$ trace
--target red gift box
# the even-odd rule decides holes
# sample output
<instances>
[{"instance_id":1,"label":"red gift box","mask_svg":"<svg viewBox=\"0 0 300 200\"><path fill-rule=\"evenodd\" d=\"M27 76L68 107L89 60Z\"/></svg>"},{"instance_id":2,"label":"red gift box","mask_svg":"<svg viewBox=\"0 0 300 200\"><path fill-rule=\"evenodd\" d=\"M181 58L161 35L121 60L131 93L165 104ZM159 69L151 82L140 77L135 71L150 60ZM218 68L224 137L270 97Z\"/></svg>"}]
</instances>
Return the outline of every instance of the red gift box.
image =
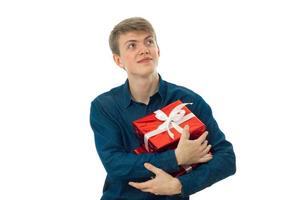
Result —
<instances>
[{"instance_id":1,"label":"red gift box","mask_svg":"<svg viewBox=\"0 0 300 200\"><path fill-rule=\"evenodd\" d=\"M179 99L161 109L154 112L148 115L137 120L133 121L133 125L142 145L144 145L145 149L149 152L159 152L163 151L167 149L174 149L177 145L181 135L181 133L185 125L189 125L190 139L196 139L206 130L206 126L185 106L192 103L182 103Z\"/></svg>"},{"instance_id":2,"label":"red gift box","mask_svg":"<svg viewBox=\"0 0 300 200\"><path fill-rule=\"evenodd\" d=\"M206 126L185 106L192 103L182 103L179 99L161 109L154 112L144 117L134 121L133 125L142 145L138 148L133 151L137 154L148 153L161 152L170 149L175 149L178 143L182 132L185 125L189 125L190 139L196 139L206 130ZM194 164L189 166L181 166L180 170L172 175L177 177L189 171L193 168L199 164Z\"/></svg>"}]
</instances>

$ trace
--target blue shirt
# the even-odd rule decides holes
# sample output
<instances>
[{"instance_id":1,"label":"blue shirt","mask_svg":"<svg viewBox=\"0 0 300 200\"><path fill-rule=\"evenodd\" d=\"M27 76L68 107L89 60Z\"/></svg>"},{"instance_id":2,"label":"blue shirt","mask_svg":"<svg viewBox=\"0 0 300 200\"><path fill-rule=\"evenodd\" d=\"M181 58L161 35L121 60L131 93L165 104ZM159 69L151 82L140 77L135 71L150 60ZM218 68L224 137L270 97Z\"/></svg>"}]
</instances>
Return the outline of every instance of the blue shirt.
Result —
<instances>
[{"instance_id":1,"label":"blue shirt","mask_svg":"<svg viewBox=\"0 0 300 200\"><path fill-rule=\"evenodd\" d=\"M159 199L163 200L188 199L190 195L207 187L218 181L227 177L235 173L236 168L235 163L235 155L231 143L226 140L224 134L219 128L216 121L213 116L210 106L205 102L201 96L186 88L164 81L160 76L158 92L151 96L148 105L133 101L130 94L128 79L123 85L116 87L94 99L91 104L90 123L94 133L96 148L107 174L103 190L102 200L134 200ZM179 170L176 159L174 150L169 150L161 153L137 155L133 153L134 149L140 146L139 141L133 129L132 122L173 102L179 99L184 103L191 102L194 104L188 106L191 111L207 126L208 133L207 140L212 146L213 159L206 163L201 165L189 173L179 177L182 187L182 192L180 195L168 196L156 196L150 193L146 193L132 187L127 183L130 181L142 182L150 179L153 174L144 167L144 163L148 162L159 168L170 173Z\"/></svg>"}]
</instances>

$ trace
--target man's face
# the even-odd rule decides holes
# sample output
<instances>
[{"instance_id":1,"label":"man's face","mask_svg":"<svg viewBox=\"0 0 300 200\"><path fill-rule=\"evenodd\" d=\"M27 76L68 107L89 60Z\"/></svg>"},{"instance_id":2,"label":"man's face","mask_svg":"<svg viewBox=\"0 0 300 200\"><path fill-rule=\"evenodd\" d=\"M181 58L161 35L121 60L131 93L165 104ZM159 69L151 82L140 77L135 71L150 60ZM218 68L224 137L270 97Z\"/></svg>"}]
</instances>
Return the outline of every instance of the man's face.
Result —
<instances>
[{"instance_id":1,"label":"man's face","mask_svg":"<svg viewBox=\"0 0 300 200\"><path fill-rule=\"evenodd\" d=\"M126 70L129 76L136 76L145 77L151 74L156 71L157 66L159 57L159 49L154 38L152 34L145 32L130 32L120 35L119 40L119 45L120 55L114 55L114 59L117 65Z\"/></svg>"}]
</instances>

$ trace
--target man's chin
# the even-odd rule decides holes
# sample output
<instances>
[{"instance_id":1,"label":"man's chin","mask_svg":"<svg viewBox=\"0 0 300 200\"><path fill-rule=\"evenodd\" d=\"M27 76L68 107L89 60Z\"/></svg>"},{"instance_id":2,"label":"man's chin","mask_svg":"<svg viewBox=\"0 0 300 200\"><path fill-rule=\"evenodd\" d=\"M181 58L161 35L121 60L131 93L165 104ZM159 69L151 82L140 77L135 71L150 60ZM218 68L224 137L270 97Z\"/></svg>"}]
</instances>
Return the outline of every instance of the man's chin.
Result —
<instances>
[{"instance_id":1,"label":"man's chin","mask_svg":"<svg viewBox=\"0 0 300 200\"><path fill-rule=\"evenodd\" d=\"M157 72L156 68L152 68L150 71L150 69L142 71L140 71L136 73L132 74L135 76L142 77L142 78L146 78L155 74L157 74Z\"/></svg>"}]
</instances>

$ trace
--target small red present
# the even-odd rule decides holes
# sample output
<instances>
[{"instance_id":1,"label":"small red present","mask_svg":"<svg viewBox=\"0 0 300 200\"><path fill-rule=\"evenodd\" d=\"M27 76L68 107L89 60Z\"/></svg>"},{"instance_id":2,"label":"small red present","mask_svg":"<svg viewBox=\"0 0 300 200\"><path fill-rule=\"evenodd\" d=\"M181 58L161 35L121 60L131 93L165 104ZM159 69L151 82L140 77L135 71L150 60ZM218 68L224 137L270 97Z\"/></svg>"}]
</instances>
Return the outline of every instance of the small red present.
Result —
<instances>
[{"instance_id":1,"label":"small red present","mask_svg":"<svg viewBox=\"0 0 300 200\"><path fill-rule=\"evenodd\" d=\"M137 120L133 121L133 125L136 132L139 138L141 143L148 152L159 152L163 151L167 149L172 149L176 148L182 132L185 125L189 125L190 139L196 139L206 130L206 126L185 106L193 103L182 103L179 99L161 109L154 112L148 115Z\"/></svg>"},{"instance_id":2,"label":"small red present","mask_svg":"<svg viewBox=\"0 0 300 200\"><path fill-rule=\"evenodd\" d=\"M179 171L177 171L170 174L174 177L178 177L184 174L189 172L194 168L199 165L197 164L194 164L190 165L186 165L180 166ZM146 153L150 153L142 146L139 147L134 150L134 153L139 154Z\"/></svg>"},{"instance_id":3,"label":"small red present","mask_svg":"<svg viewBox=\"0 0 300 200\"><path fill-rule=\"evenodd\" d=\"M189 125L190 139L196 139L206 130L206 126L185 106L193 103L182 103L179 99L161 109L154 112L144 117L134 121L133 125L142 145L138 148L133 151L137 154L148 153L161 152L170 149L175 149L178 143L182 132L185 125ZM174 176L179 176L191 170L199 164L194 164L187 166L181 166L179 171L172 174Z\"/></svg>"}]
</instances>

